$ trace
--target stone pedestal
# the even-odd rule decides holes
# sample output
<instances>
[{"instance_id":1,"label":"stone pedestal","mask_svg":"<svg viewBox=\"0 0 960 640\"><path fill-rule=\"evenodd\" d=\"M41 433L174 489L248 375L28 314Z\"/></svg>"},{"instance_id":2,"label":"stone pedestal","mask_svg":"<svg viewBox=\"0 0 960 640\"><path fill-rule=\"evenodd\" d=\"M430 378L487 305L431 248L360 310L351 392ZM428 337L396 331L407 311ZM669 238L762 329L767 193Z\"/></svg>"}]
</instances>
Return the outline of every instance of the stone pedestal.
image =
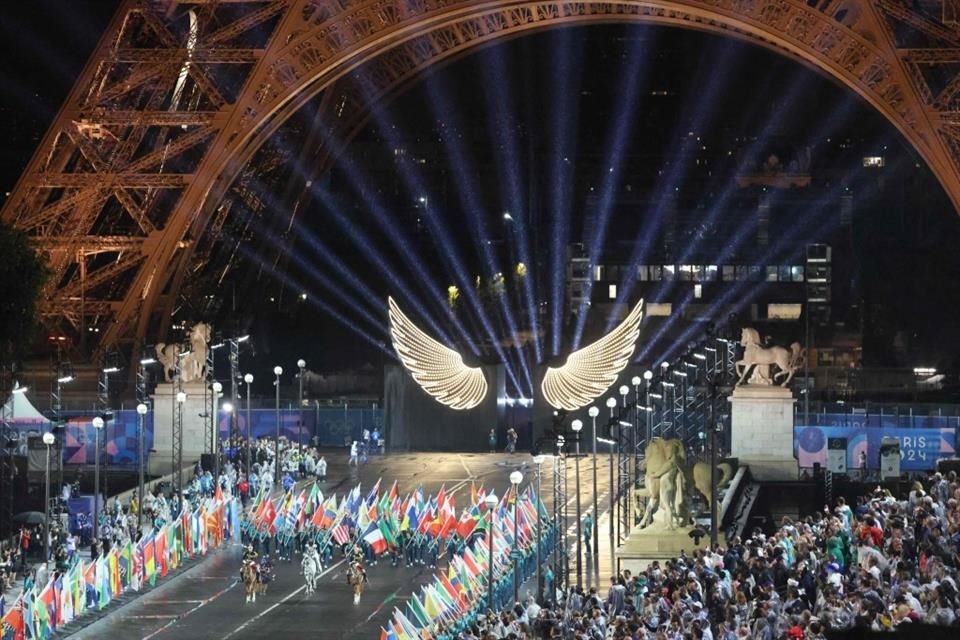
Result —
<instances>
[{"instance_id":1,"label":"stone pedestal","mask_svg":"<svg viewBox=\"0 0 960 640\"><path fill-rule=\"evenodd\" d=\"M615 551L619 570L628 569L634 574L646 569L649 564L655 560L660 561L678 557L683 550L689 557L696 549L705 549L709 547L709 536L701 537L696 541L689 533L694 530L693 526L679 527L671 531L655 523L644 529L635 527L623 544ZM725 536L720 532L718 541L722 546L726 544Z\"/></svg>"},{"instance_id":2,"label":"stone pedestal","mask_svg":"<svg viewBox=\"0 0 960 640\"><path fill-rule=\"evenodd\" d=\"M173 383L162 383L157 385L153 395L154 425L154 444L149 456L148 473L153 476L163 476L172 473L173 451L173 421L174 413L177 409L176 397L177 389ZM182 461L185 466L190 466L200 459L201 454L209 450L209 444L206 437L206 427L208 418L204 417L210 410L210 391L204 396L205 383L201 382L182 383L182 390L188 395L183 405L183 450Z\"/></svg>"},{"instance_id":3,"label":"stone pedestal","mask_svg":"<svg viewBox=\"0 0 960 640\"><path fill-rule=\"evenodd\" d=\"M794 399L791 390L779 386L745 385L735 388L730 398L731 406L731 455L739 460L740 465L748 465L753 478L762 481L777 481L798 480L799 468L794 452Z\"/></svg>"}]
</instances>

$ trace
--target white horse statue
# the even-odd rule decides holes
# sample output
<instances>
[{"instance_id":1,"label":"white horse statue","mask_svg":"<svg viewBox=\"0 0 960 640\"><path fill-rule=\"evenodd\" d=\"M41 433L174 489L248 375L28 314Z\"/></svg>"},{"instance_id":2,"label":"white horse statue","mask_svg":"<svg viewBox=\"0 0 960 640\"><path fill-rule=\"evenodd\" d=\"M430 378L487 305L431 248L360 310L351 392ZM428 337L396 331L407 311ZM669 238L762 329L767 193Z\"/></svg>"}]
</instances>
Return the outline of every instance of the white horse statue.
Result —
<instances>
[{"instance_id":1,"label":"white horse statue","mask_svg":"<svg viewBox=\"0 0 960 640\"><path fill-rule=\"evenodd\" d=\"M177 366L177 361L180 357L181 349L180 345L176 344L170 344L160 343L155 346L156 358L163 367L165 382L171 382L172 378Z\"/></svg>"},{"instance_id":2,"label":"white horse statue","mask_svg":"<svg viewBox=\"0 0 960 640\"><path fill-rule=\"evenodd\" d=\"M790 382L796 371L802 367L806 357L806 353L799 343L795 342L790 345L790 350L777 346L766 348L762 347L758 332L752 328L742 328L740 345L744 347L744 354L742 359L736 362L736 369L739 376L737 386L742 385L751 369L757 367L750 383L773 384L781 377L785 378L779 385L785 387ZM776 365L779 369L771 378L769 374L771 365Z\"/></svg>"},{"instance_id":3,"label":"white horse statue","mask_svg":"<svg viewBox=\"0 0 960 640\"><path fill-rule=\"evenodd\" d=\"M211 326L204 323L196 323L189 334L190 352L182 358L182 379L186 382L203 380L206 373L206 362L208 346L211 335Z\"/></svg>"},{"instance_id":4,"label":"white horse statue","mask_svg":"<svg viewBox=\"0 0 960 640\"><path fill-rule=\"evenodd\" d=\"M305 595L310 595L315 591L321 569L321 563L319 555L314 547L303 554L301 565L305 581Z\"/></svg>"}]
</instances>

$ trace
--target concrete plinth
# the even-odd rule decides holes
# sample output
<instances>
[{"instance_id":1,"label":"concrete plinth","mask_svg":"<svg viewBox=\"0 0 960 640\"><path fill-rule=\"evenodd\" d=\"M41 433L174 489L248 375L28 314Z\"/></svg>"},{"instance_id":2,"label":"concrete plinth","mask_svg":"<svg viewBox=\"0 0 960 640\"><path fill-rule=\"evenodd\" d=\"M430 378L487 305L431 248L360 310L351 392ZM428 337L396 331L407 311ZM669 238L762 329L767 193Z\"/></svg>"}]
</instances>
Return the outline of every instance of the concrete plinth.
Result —
<instances>
[{"instance_id":1,"label":"concrete plinth","mask_svg":"<svg viewBox=\"0 0 960 640\"><path fill-rule=\"evenodd\" d=\"M683 550L689 557L697 549L709 548L709 536L701 537L697 543L689 534L695 527L683 527L671 531L662 529L655 524L645 529L635 528L616 552L619 570L628 569L634 574L646 569L649 564L655 560L660 561L678 557ZM725 539L721 532L718 542L725 545Z\"/></svg>"},{"instance_id":2,"label":"concrete plinth","mask_svg":"<svg viewBox=\"0 0 960 640\"><path fill-rule=\"evenodd\" d=\"M730 397L731 407L731 455L739 460L739 464L749 466L752 478L762 481L798 480L799 468L794 452L794 414L793 407L795 400L790 390L779 386L744 385L735 388Z\"/></svg>"},{"instance_id":3,"label":"concrete plinth","mask_svg":"<svg viewBox=\"0 0 960 640\"><path fill-rule=\"evenodd\" d=\"M162 383L157 385L153 395L154 425L154 446L149 456L148 473L154 476L170 474L172 470L173 454L173 421L174 413L177 409L176 397L177 389L173 383ZM203 417L209 412L210 392L204 395L205 386L203 382L182 383L182 390L188 395L183 405L183 450L182 461L185 466L190 465L200 459L201 454L209 450L206 435L207 418Z\"/></svg>"}]
</instances>

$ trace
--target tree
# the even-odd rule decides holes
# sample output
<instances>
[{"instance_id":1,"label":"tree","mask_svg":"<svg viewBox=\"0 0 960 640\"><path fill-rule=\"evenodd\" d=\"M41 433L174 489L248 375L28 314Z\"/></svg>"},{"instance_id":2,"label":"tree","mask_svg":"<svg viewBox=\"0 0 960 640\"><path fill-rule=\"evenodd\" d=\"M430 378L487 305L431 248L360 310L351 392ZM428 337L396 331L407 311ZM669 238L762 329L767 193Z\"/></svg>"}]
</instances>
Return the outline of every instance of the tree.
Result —
<instances>
[{"instance_id":1,"label":"tree","mask_svg":"<svg viewBox=\"0 0 960 640\"><path fill-rule=\"evenodd\" d=\"M26 354L33 340L38 325L37 300L41 289L49 274L45 261L37 253L29 236L19 230L0 224L0 366L8 367Z\"/></svg>"}]
</instances>

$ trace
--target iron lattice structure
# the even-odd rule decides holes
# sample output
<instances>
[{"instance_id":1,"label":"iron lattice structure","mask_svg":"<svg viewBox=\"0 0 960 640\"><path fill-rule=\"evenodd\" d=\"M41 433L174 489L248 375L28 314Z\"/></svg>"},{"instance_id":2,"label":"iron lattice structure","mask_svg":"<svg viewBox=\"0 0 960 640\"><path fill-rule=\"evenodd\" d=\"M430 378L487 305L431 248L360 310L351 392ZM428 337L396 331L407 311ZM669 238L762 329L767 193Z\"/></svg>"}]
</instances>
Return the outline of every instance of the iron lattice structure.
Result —
<instances>
[{"instance_id":1,"label":"iron lattice structure","mask_svg":"<svg viewBox=\"0 0 960 640\"><path fill-rule=\"evenodd\" d=\"M147 338L162 342L176 313L210 314L211 308L194 291L208 292L232 266L239 244L251 240L251 222L260 220L283 240L312 179L324 170L367 117L367 105L387 98L427 67L496 40L563 25L615 22L649 23L705 30L755 43L812 66L856 92L881 113L909 140L943 185L954 204L960 208L960 38L957 0L582 0L578 1L372 0L126 0L117 13L1 212L2 219L30 232L48 257L53 274L39 310L51 331L70 336L81 351L118 346L135 351ZM292 146L271 142L299 125ZM284 169L293 159L311 168L303 173ZM307 106L307 125L291 117Z\"/></svg>"}]
</instances>

